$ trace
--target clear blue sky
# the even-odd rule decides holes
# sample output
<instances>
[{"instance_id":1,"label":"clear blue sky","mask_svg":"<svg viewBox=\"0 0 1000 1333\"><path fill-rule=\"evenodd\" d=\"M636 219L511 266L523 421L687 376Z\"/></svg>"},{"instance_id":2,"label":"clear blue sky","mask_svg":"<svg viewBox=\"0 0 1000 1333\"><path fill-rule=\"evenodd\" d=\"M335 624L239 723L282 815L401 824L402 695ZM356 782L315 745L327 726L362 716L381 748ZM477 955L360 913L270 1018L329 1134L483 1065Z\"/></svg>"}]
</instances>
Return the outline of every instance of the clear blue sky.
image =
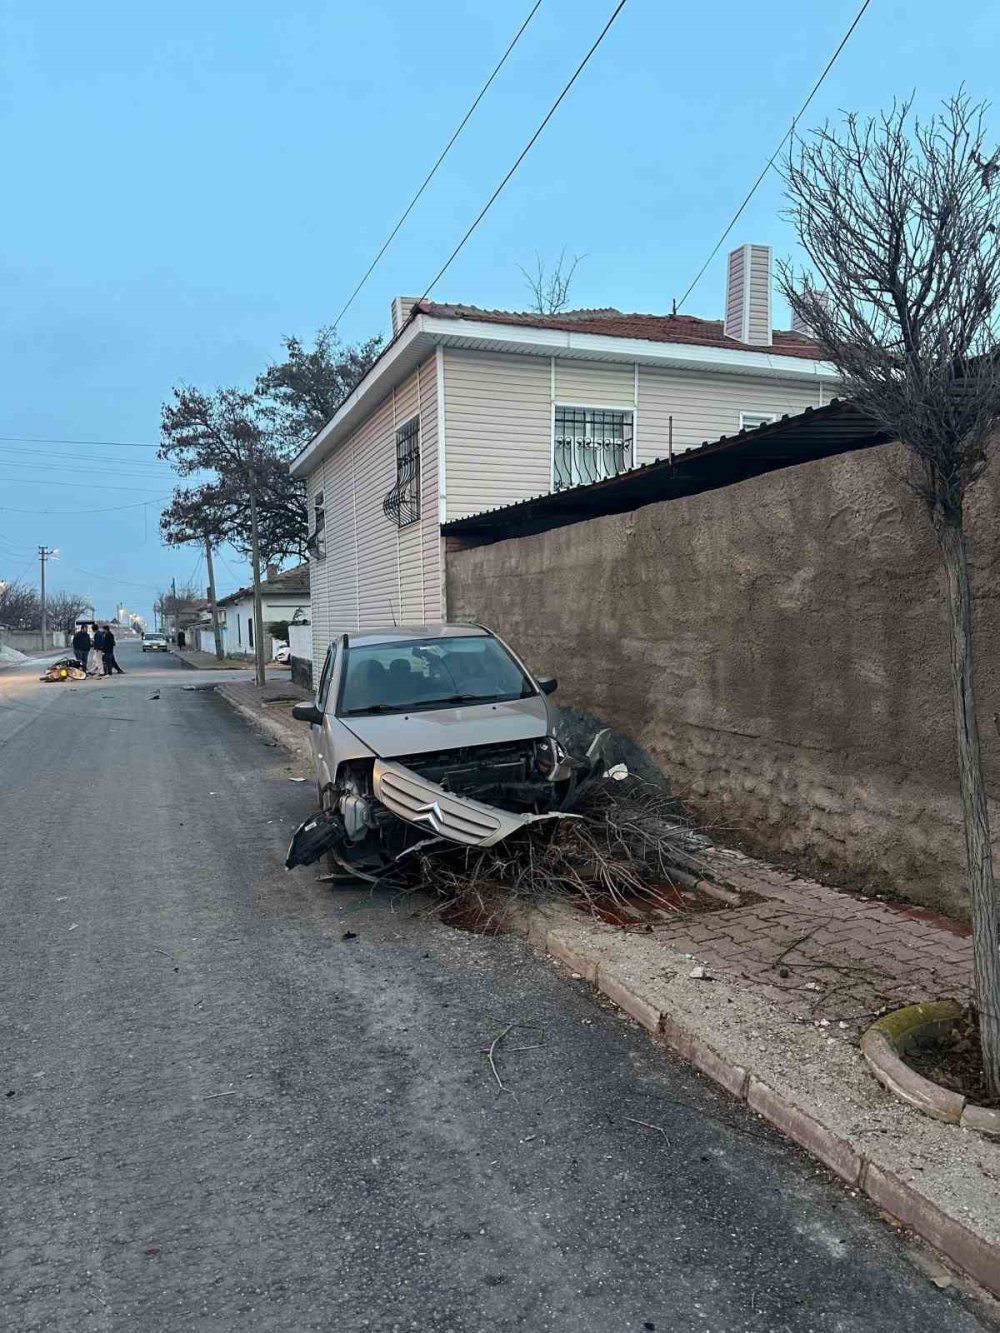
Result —
<instances>
[{"instance_id":1,"label":"clear blue sky","mask_svg":"<svg viewBox=\"0 0 1000 1333\"><path fill-rule=\"evenodd\" d=\"M285 0L184 0L141 5L132 0L0 0L0 121L5 179L0 328L0 435L150 442L149 450L0 443L0 578L33 573L29 557L39 542L60 548L54 584L92 593L102 614L119 598L147 614L156 588L197 573L197 551L168 551L158 543L158 501L173 485L168 467L153 462L161 402L177 380L204 386L251 382L289 333L304 337L331 321L527 11L531 0ZM861 0L712 0L698 4L630 0L608 38L507 190L433 295L439 298L516 309L526 300L518 265L567 250L585 255L573 291L574 304L663 312L688 284L850 22ZM611 11L613 0L546 0L436 179L341 327L350 340L386 329L391 296L421 292L521 147ZM806 118L812 124L845 108L869 112L914 89L926 109L963 82L976 97L994 93L1000 6L979 0L957 12L930 0L874 0ZM773 244L778 255L793 250L776 179L771 176L729 239ZM685 309L711 318L721 314L725 246ZM230 552L218 575L223 593L246 574Z\"/></svg>"}]
</instances>

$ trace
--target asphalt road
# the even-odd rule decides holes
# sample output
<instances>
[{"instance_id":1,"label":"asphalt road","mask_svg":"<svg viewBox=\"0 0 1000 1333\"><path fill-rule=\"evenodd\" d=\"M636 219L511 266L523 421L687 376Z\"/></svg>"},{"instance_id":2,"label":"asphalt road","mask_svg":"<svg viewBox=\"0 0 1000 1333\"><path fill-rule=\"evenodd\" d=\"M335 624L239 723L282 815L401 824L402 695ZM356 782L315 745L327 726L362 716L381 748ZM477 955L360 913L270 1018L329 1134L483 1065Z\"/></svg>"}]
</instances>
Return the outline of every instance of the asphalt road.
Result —
<instances>
[{"instance_id":1,"label":"asphalt road","mask_svg":"<svg viewBox=\"0 0 1000 1333\"><path fill-rule=\"evenodd\" d=\"M757 1120L513 940L489 940L451 930L384 896L328 890L309 869L287 874L281 864L289 828L306 813L311 787L293 783L284 753L261 742L208 687L216 679L123 647L124 677L72 687L36 684L37 667L0 672L0 823L2 1054L0 1166L0 1326L12 1333L335 1331L624 1333L633 1330L783 1333L986 1329L986 1313L953 1290L938 1290L912 1261L905 1241L859 1200ZM484 1051L513 1021L500 1058L501 1092Z\"/></svg>"}]
</instances>

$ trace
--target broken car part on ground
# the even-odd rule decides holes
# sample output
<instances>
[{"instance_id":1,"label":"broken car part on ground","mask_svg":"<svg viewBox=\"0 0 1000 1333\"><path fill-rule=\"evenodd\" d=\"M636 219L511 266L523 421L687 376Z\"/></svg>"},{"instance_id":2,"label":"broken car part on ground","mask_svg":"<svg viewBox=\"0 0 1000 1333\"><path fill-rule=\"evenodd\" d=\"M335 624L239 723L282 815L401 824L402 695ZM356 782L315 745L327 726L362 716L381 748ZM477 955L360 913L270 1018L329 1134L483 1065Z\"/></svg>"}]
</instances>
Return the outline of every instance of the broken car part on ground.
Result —
<instances>
[{"instance_id":1,"label":"broken car part on ground","mask_svg":"<svg viewBox=\"0 0 1000 1333\"><path fill-rule=\"evenodd\" d=\"M86 670L75 657L66 657L58 660L50 664L39 679L45 683L60 682L68 680L79 681L87 679L88 674Z\"/></svg>"},{"instance_id":2,"label":"broken car part on ground","mask_svg":"<svg viewBox=\"0 0 1000 1333\"><path fill-rule=\"evenodd\" d=\"M285 865L308 865L327 853L345 874L372 879L382 875L403 856L433 841L468 848L488 848L534 822L562 818L607 766L607 732L598 732L584 757L568 755L555 735L555 712L547 699L557 682L533 676L500 638L478 625L441 625L377 630L341 636L328 650L314 704L298 704L292 713L309 724L321 808L293 836Z\"/></svg>"}]
</instances>

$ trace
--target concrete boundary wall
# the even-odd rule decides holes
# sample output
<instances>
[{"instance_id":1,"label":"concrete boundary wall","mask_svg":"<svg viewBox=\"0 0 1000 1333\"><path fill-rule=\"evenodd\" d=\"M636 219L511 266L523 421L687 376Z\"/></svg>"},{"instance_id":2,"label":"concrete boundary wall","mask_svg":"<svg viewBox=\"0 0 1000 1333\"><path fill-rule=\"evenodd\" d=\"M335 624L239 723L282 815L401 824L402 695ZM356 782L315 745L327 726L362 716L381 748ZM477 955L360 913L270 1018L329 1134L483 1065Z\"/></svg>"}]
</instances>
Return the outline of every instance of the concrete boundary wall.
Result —
<instances>
[{"instance_id":1,"label":"concrete boundary wall","mask_svg":"<svg viewBox=\"0 0 1000 1333\"><path fill-rule=\"evenodd\" d=\"M40 631L28 631L12 630L0 625L0 644L10 647L25 653L39 652L63 648L67 646L67 635L63 631L50 629L47 633L44 647Z\"/></svg>"},{"instance_id":2,"label":"concrete boundary wall","mask_svg":"<svg viewBox=\"0 0 1000 1333\"><path fill-rule=\"evenodd\" d=\"M643 745L707 819L732 830L727 836L754 851L848 883L887 890L963 917L967 907L940 561L927 519L906 483L905 453L891 445L804 464L715 491L485 546L463 549L451 538L447 561L448 618L476 618L506 635L536 670L560 678L559 702L590 710ZM975 596L980 716L991 796L1000 794L1000 613L996 567L1000 562L996 470L971 495L969 528Z\"/></svg>"}]
</instances>

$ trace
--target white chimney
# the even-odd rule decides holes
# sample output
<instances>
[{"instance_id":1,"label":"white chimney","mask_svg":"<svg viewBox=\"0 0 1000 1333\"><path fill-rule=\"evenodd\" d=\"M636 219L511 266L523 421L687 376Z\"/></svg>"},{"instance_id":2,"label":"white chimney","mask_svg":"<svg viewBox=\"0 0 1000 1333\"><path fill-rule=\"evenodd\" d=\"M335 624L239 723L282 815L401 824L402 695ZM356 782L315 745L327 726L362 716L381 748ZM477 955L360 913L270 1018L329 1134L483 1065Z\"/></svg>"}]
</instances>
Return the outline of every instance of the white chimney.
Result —
<instances>
[{"instance_id":1,"label":"white chimney","mask_svg":"<svg viewBox=\"0 0 1000 1333\"><path fill-rule=\"evenodd\" d=\"M391 311L392 334L394 338L401 330L408 320L414 305L419 301L419 297L396 296L392 301Z\"/></svg>"},{"instance_id":2,"label":"white chimney","mask_svg":"<svg viewBox=\"0 0 1000 1333\"><path fill-rule=\"evenodd\" d=\"M815 339L815 332L808 322L793 308L792 313L791 326L792 332ZM829 309L829 294L825 292L816 292L819 302L825 309Z\"/></svg>"},{"instance_id":3,"label":"white chimney","mask_svg":"<svg viewBox=\"0 0 1000 1333\"><path fill-rule=\"evenodd\" d=\"M743 343L755 346L770 346L772 342L772 252L769 246L746 244L732 251L729 256L724 327L726 336Z\"/></svg>"}]
</instances>

